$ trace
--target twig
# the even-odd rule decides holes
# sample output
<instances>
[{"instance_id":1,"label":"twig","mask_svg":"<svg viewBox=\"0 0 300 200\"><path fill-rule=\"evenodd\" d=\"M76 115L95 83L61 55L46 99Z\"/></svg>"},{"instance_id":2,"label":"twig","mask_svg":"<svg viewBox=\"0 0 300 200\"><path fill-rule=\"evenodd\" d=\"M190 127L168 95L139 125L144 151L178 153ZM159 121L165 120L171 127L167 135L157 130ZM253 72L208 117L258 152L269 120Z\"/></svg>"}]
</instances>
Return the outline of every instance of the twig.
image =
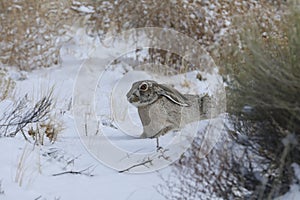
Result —
<instances>
[{"instance_id":1,"label":"twig","mask_svg":"<svg viewBox=\"0 0 300 200\"><path fill-rule=\"evenodd\" d=\"M95 176L89 173L83 173L88 170L93 166L89 166L88 168L78 171L74 171L72 170L59 173L53 174L51 175L54 176L58 176L66 174L72 174L79 175L77 174L81 175L92 176Z\"/></svg>"},{"instance_id":2,"label":"twig","mask_svg":"<svg viewBox=\"0 0 300 200\"><path fill-rule=\"evenodd\" d=\"M145 161L134 165L133 165L123 170L117 171L120 173L122 173L130 170L134 168L139 166L143 166L147 167L146 164L150 163L151 165L153 160L149 158Z\"/></svg>"},{"instance_id":3,"label":"twig","mask_svg":"<svg viewBox=\"0 0 300 200\"><path fill-rule=\"evenodd\" d=\"M98 135L99 131L100 123L99 119L97 122L97 129L95 133L95 135Z\"/></svg>"},{"instance_id":4,"label":"twig","mask_svg":"<svg viewBox=\"0 0 300 200\"><path fill-rule=\"evenodd\" d=\"M129 159L130 157L130 156L143 150L145 148L142 148L138 149L135 151L128 153L126 153L126 156L125 156L118 161L123 161L125 159Z\"/></svg>"},{"instance_id":5,"label":"twig","mask_svg":"<svg viewBox=\"0 0 300 200\"><path fill-rule=\"evenodd\" d=\"M69 160L66 160L66 166L63 168L66 169L66 167L72 164L74 165L75 160L79 158L81 155L79 155Z\"/></svg>"},{"instance_id":6,"label":"twig","mask_svg":"<svg viewBox=\"0 0 300 200\"><path fill-rule=\"evenodd\" d=\"M38 200L42 198L42 195L39 196L33 200Z\"/></svg>"},{"instance_id":7,"label":"twig","mask_svg":"<svg viewBox=\"0 0 300 200\"><path fill-rule=\"evenodd\" d=\"M20 129L20 130L23 136L26 141L30 142L28 138L26 136L23 130L23 128Z\"/></svg>"},{"instance_id":8,"label":"twig","mask_svg":"<svg viewBox=\"0 0 300 200\"><path fill-rule=\"evenodd\" d=\"M165 152L169 151L169 149L165 149L161 148L162 149L159 149L160 154L161 153L158 157L158 158L162 158L166 160L171 162L172 160L171 161L170 156L166 156L165 153Z\"/></svg>"},{"instance_id":9,"label":"twig","mask_svg":"<svg viewBox=\"0 0 300 200\"><path fill-rule=\"evenodd\" d=\"M88 128L87 123L86 121L84 127L85 131L85 135L88 136Z\"/></svg>"}]
</instances>

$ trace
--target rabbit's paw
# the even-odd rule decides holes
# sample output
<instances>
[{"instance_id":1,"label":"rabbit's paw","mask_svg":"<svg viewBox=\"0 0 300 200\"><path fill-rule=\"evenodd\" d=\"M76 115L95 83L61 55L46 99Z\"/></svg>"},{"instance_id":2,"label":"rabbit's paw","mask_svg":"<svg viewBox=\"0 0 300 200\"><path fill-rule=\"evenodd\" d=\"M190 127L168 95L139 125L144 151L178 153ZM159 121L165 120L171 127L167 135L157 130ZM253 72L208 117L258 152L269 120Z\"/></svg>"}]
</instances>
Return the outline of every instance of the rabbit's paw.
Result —
<instances>
[{"instance_id":1,"label":"rabbit's paw","mask_svg":"<svg viewBox=\"0 0 300 200\"><path fill-rule=\"evenodd\" d=\"M142 139L148 138L146 133L144 131L140 136L141 140Z\"/></svg>"}]
</instances>

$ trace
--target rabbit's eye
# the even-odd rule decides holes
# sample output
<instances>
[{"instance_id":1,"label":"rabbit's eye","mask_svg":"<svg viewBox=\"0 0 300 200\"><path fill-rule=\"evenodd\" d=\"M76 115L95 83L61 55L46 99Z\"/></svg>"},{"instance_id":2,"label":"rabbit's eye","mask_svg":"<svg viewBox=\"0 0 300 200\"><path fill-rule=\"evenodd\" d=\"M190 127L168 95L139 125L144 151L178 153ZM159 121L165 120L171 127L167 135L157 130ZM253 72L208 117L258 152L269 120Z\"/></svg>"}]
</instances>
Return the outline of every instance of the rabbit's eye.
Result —
<instances>
[{"instance_id":1,"label":"rabbit's eye","mask_svg":"<svg viewBox=\"0 0 300 200\"><path fill-rule=\"evenodd\" d=\"M139 87L139 88L141 91L145 91L148 90L148 84L146 83L142 83Z\"/></svg>"}]
</instances>

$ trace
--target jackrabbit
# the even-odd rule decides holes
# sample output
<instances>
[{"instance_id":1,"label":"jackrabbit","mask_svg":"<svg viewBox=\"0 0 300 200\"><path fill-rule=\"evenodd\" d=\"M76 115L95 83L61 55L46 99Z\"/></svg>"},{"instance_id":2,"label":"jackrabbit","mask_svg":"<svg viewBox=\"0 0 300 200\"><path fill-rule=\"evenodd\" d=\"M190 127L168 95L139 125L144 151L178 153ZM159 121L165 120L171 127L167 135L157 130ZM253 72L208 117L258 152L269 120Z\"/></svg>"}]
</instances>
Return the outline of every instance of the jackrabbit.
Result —
<instances>
[{"instance_id":1,"label":"jackrabbit","mask_svg":"<svg viewBox=\"0 0 300 200\"><path fill-rule=\"evenodd\" d=\"M138 108L138 112L143 126L143 132L140 138L156 138L167 133L169 130L176 130L189 123L203 119L206 119L210 117L209 108L211 104L210 98L207 94L201 97L198 95L182 94L170 86L162 84L158 84L157 82L150 80L144 80L133 83L132 87L126 96L128 101L136 107Z\"/></svg>"}]
</instances>

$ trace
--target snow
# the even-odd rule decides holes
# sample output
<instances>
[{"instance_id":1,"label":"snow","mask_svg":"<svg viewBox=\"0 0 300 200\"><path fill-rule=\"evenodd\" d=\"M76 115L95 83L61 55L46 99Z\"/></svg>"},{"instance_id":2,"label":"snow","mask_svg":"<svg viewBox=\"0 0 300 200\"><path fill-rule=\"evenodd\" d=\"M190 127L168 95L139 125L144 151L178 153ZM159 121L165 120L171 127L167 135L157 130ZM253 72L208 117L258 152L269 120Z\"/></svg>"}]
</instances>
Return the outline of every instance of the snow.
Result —
<instances>
[{"instance_id":1,"label":"snow","mask_svg":"<svg viewBox=\"0 0 300 200\"><path fill-rule=\"evenodd\" d=\"M71 8L76 11L88 14L94 13L95 11L93 6L87 6L82 4L81 2L73 1L72 4Z\"/></svg>"},{"instance_id":2,"label":"snow","mask_svg":"<svg viewBox=\"0 0 300 200\"><path fill-rule=\"evenodd\" d=\"M297 184L295 184L290 187L290 191L282 196L275 199L276 200L299 200L300 198L300 186Z\"/></svg>"},{"instance_id":3,"label":"snow","mask_svg":"<svg viewBox=\"0 0 300 200\"><path fill-rule=\"evenodd\" d=\"M123 47L121 43L115 48L107 50L106 46L97 46L97 41L84 35L84 30L71 30L70 33L76 36L62 48L61 55L63 61L62 65L44 69L40 69L25 73L12 68L8 70L8 74L16 83L14 99L6 99L0 103L0 110L6 110L16 100L27 94L29 100L35 101L48 94L52 87L54 88L53 95L56 101L55 108L56 115L61 119L64 128L54 144L47 143L43 146L38 146L25 141L21 134L13 138L0 138L0 148L4 153L0 153L0 198L9 200L14 199L127 199L135 200L144 199L164 199L155 188L158 184L164 183L160 175L168 175L172 169L168 166L177 159L185 149L189 147L192 137L191 133L206 128L208 121L187 125L181 132L181 137L177 136L178 132L168 134L160 138L160 146L170 148L165 151L156 151L156 140L146 139L135 139L141 134L142 130L136 108L129 104L124 94L130 89L132 82L143 79L153 79L162 83L172 84L177 89L184 93L197 94L201 95L214 93L217 86L213 84L221 77L216 77L217 70L204 76L205 80L201 82L196 79L198 71L188 73L167 78L167 77L139 71L133 71L131 67L123 63L112 66L108 65L115 55L125 51L130 57L131 53L126 50L128 43ZM150 163L133 168L127 173L117 172L128 167L151 158L152 166ZM78 91L92 91L93 95L84 95L85 93L75 96ZM129 109L124 119L119 113L124 113L124 108ZM86 128L89 135L85 137L84 123L86 123ZM70 110L70 104L73 100L73 106ZM124 130L127 135L119 131ZM141 60L143 55L139 55ZM134 172L140 174L130 174Z\"/></svg>"},{"instance_id":4,"label":"snow","mask_svg":"<svg viewBox=\"0 0 300 200\"><path fill-rule=\"evenodd\" d=\"M121 174L116 171L102 164L89 153L82 143L75 127L72 111L68 111L68 107L72 96L74 82L79 69L82 63L87 56L87 52L83 44L81 52L78 47L79 38L75 38L75 42L71 41L64 48L62 52L63 63L61 67L54 67L47 69L36 70L26 74L26 79L20 79L22 73L17 71L11 71L12 76L16 83L16 99L26 94L32 99L37 99L47 92L54 84L54 96L57 101L56 105L56 109L64 111L61 115L65 129L60 133L56 142L51 145L41 146L35 146L25 141L21 135L13 138L0 138L0 147L2 152L0 155L0 172L1 190L0 199L8 200L17 199L31 200L34 199L137 199L162 199L161 195L157 193L154 186L162 182L157 173L147 173L139 175L125 174ZM86 175L67 174L55 176L52 175L66 171L79 171L89 168L85 171ZM13 101L8 99L0 103L1 110L5 110ZM167 173L169 169L159 171L159 173Z\"/></svg>"},{"instance_id":5,"label":"snow","mask_svg":"<svg viewBox=\"0 0 300 200\"><path fill-rule=\"evenodd\" d=\"M72 9L76 10L80 12L89 13L94 13L95 12L93 8L94 7L88 6L84 6L82 5L78 7L73 6Z\"/></svg>"},{"instance_id":6,"label":"snow","mask_svg":"<svg viewBox=\"0 0 300 200\"><path fill-rule=\"evenodd\" d=\"M283 143L285 147L290 146L288 145L296 146L298 142L296 137L295 134L288 133L286 137L282 139L282 143Z\"/></svg>"},{"instance_id":7,"label":"snow","mask_svg":"<svg viewBox=\"0 0 300 200\"><path fill-rule=\"evenodd\" d=\"M138 176L133 176L129 174L121 174L100 164L97 160L93 158L83 146L78 135L74 129L75 126L72 118L69 114L65 114L64 119L66 129L59 137L57 142L50 146L36 147L24 141L23 137L11 138L0 138L0 145L2 152L0 156L0 180L2 180L2 187L4 194L0 196L1 199L35 199L40 196L44 199L53 199L57 198L64 199L129 199L144 199L144 195L157 199L161 199L160 195L154 190L153 185L157 185L161 181L158 176L151 174L145 174ZM79 171L91 167L90 173L94 176L76 175L69 174L58 176L51 176L54 174L70 170ZM50 153L56 151L56 153ZM67 162L73 160L73 162Z\"/></svg>"},{"instance_id":8,"label":"snow","mask_svg":"<svg viewBox=\"0 0 300 200\"><path fill-rule=\"evenodd\" d=\"M293 163L292 166L294 170L296 176L299 182L300 180L300 167L297 163Z\"/></svg>"},{"instance_id":9,"label":"snow","mask_svg":"<svg viewBox=\"0 0 300 200\"><path fill-rule=\"evenodd\" d=\"M160 138L160 145L171 149L166 152L156 152L156 140L146 139L136 139L142 132L141 123L137 114L136 108L129 104L124 95L130 88L133 82L144 79L153 79L159 82L170 84L183 93L203 95L207 93L211 95L217 93L221 77L217 76L217 71L213 71L204 75L205 81L200 82L195 78L199 71L195 71L170 77L138 71L133 71L131 66L121 63L113 66L108 64L121 52L126 52L130 58L130 48L121 44L114 48L108 50L105 44L101 46L96 45L99 41L86 37L83 29L71 29L69 33L76 36L62 48L61 55L63 61L62 66L36 70L30 73L20 72L10 68L8 74L16 83L15 98L5 100L0 102L0 110L6 110L16 100L27 94L29 98L35 100L46 94L53 86L57 112L63 123L64 129L59 135L55 143L42 146L36 146L25 141L21 134L13 138L0 138L0 148L2 152L0 156L0 198L5 200L20 199L28 200L37 199L128 199L132 200L149 199L164 199L155 188L158 184L164 184L161 175L168 176L172 170L169 166L188 146L193 136L189 134L206 128L208 121L204 120L186 127L182 131L183 137L176 137L177 132L173 132ZM278 199L300 199L300 186L294 183L288 193ZM147 161L148 158L152 159L152 165L145 165L137 167L126 173L117 172L142 161ZM90 13L95 12L92 8L78 4L74 0L73 9L83 12ZM218 129L210 132L206 136L211 143L218 139ZM292 164L299 180L300 174L300 167L296 164ZM169 160L161 157L163 155L173 159ZM230 21L225 21L226 26L230 26ZM138 58L143 60L143 54ZM244 141L248 139L241 136ZM72 101L73 107L69 108ZM258 178L263 178L257 173ZM216 8L212 4L211 9ZM252 110L246 107L246 111ZM213 11L208 11L211 15Z\"/></svg>"}]
</instances>

